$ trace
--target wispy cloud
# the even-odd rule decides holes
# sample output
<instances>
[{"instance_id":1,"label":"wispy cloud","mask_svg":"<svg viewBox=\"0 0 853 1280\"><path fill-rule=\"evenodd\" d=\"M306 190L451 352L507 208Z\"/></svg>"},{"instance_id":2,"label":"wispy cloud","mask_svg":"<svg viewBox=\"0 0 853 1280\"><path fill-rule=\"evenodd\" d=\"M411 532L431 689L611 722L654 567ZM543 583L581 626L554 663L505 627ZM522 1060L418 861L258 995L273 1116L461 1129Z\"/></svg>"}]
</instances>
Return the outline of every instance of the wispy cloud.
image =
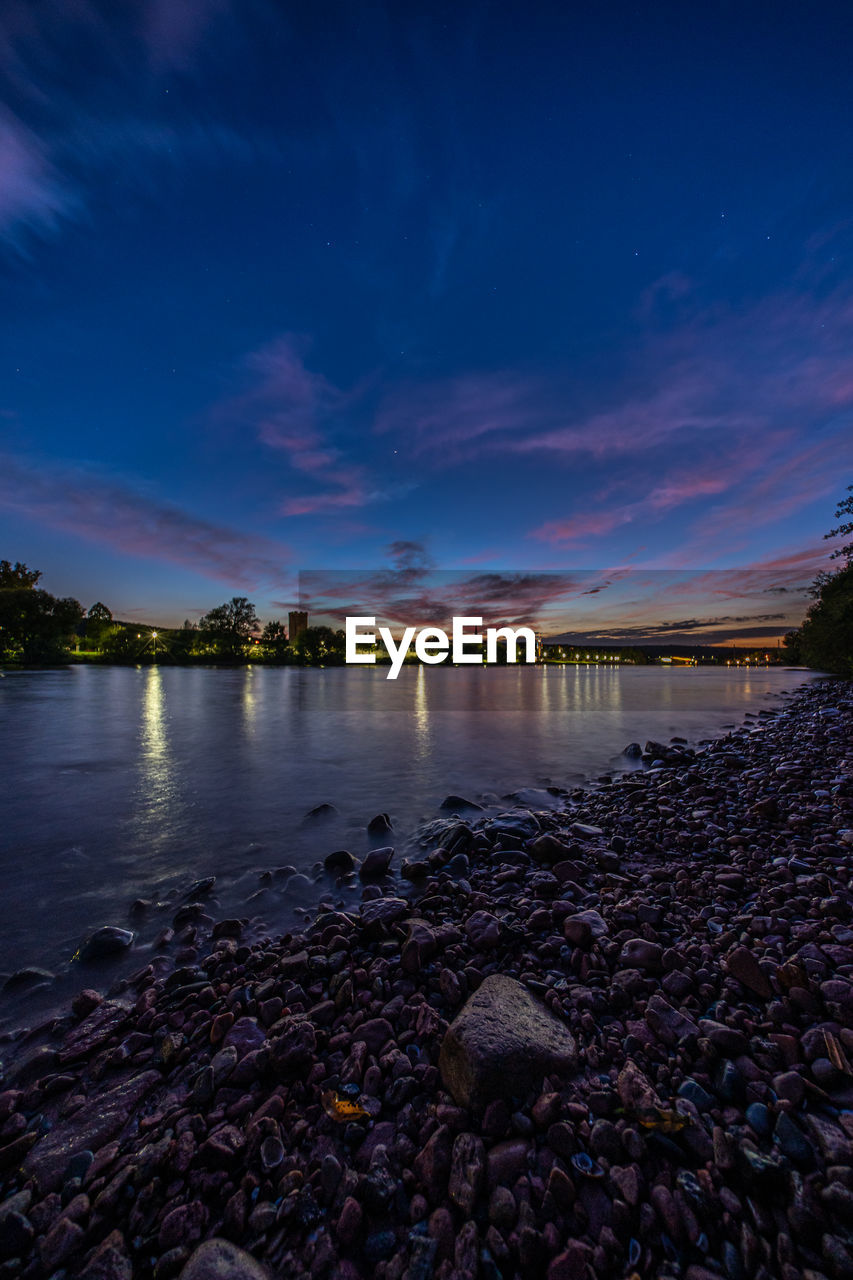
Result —
<instances>
[{"instance_id":1,"label":"wispy cloud","mask_svg":"<svg viewBox=\"0 0 853 1280\"><path fill-rule=\"evenodd\" d=\"M804 424L830 431L842 445L850 423L832 419L853 405L853 296L847 283L830 292L779 293L744 306L700 308L693 303L661 325L653 297L679 298L689 291L689 282L679 277L678 288L662 286L639 305L636 353L597 398L610 400L606 407L584 407L590 396L565 376L518 370L480 371L433 383L414 383L389 392L377 418L377 431L406 439L419 455L436 467L501 454L550 458L569 464L587 458L617 462L674 448L681 462L709 444L735 452L769 435L775 445L782 429L802 436Z\"/></svg>"},{"instance_id":2,"label":"wispy cloud","mask_svg":"<svg viewBox=\"0 0 853 1280\"><path fill-rule=\"evenodd\" d=\"M126 485L79 466L61 467L5 455L0 466L0 506L35 522L85 539L108 551L118 551L159 562L174 564L241 589L254 590L263 585L280 588L292 580L285 567L290 557L288 548L271 540L201 519L172 504L159 501Z\"/></svg>"},{"instance_id":3,"label":"wispy cloud","mask_svg":"<svg viewBox=\"0 0 853 1280\"><path fill-rule=\"evenodd\" d=\"M146 0L141 6L140 31L155 66L186 68L196 53L209 27L231 8L230 0Z\"/></svg>"},{"instance_id":4,"label":"wispy cloud","mask_svg":"<svg viewBox=\"0 0 853 1280\"><path fill-rule=\"evenodd\" d=\"M690 467L673 467L639 499L625 503L614 500L614 490L636 487L636 480L624 480L620 483L611 483L604 492L598 495L598 505L593 509L577 513L565 520L547 522L533 531L531 536L551 544L565 546L584 544L610 535L624 525L643 522L644 528L650 522L685 504L692 504L725 493L765 464L768 455L777 444L777 436L767 436L743 446L734 456L708 458L707 451L702 460Z\"/></svg>"},{"instance_id":5,"label":"wispy cloud","mask_svg":"<svg viewBox=\"0 0 853 1280\"><path fill-rule=\"evenodd\" d=\"M263 446L283 457L292 471L309 480L311 487L283 498L279 512L287 517L337 513L361 509L404 493L411 485L378 483L365 463L354 461L351 450L336 442L342 437L354 435L349 416L358 408L366 390L362 384L346 392L320 373L310 370L306 362L307 340L297 335L283 334L246 358L245 365L249 381L248 389L219 407L218 414L252 432Z\"/></svg>"},{"instance_id":6,"label":"wispy cloud","mask_svg":"<svg viewBox=\"0 0 853 1280\"><path fill-rule=\"evenodd\" d=\"M389 393L376 416L375 431L405 439L414 452L431 458L439 464L463 460L474 455L484 444L487 449L502 448L516 433L556 426L561 412L554 401L554 388L545 379L511 372L471 373L432 383L404 384Z\"/></svg>"},{"instance_id":7,"label":"wispy cloud","mask_svg":"<svg viewBox=\"0 0 853 1280\"><path fill-rule=\"evenodd\" d=\"M672 563L696 563L747 553L754 544L757 530L788 522L794 513L820 499L830 499L840 491L839 474L846 475L853 464L853 448L850 444L851 433L847 423L847 431L835 431L805 446L801 443L767 460L767 464L748 477L740 475L741 484L734 486L736 500L713 508L693 523L690 537L668 557ZM821 558L825 566L828 550L825 546Z\"/></svg>"},{"instance_id":8,"label":"wispy cloud","mask_svg":"<svg viewBox=\"0 0 853 1280\"><path fill-rule=\"evenodd\" d=\"M78 206L78 199L71 186L61 176L51 161L47 150L34 133L8 111L0 114L0 236L19 250L23 247L22 232L49 232L54 230L61 219L71 216Z\"/></svg>"},{"instance_id":9,"label":"wispy cloud","mask_svg":"<svg viewBox=\"0 0 853 1280\"><path fill-rule=\"evenodd\" d=\"M130 6L118 6L102 0L67 0L61 5L36 5L27 0L7 0L0 9L0 70L11 106L0 114L0 240L22 253L32 238L57 233L65 223L86 216L93 181L118 167L138 182L140 152L167 158L219 156L225 150L233 157L270 149L270 141L246 138L217 121L215 110L194 118L165 111L162 91L150 92L165 73L190 70L208 32L232 10L231 0L141 0ZM73 67L81 68L77 85L72 84Z\"/></svg>"}]
</instances>

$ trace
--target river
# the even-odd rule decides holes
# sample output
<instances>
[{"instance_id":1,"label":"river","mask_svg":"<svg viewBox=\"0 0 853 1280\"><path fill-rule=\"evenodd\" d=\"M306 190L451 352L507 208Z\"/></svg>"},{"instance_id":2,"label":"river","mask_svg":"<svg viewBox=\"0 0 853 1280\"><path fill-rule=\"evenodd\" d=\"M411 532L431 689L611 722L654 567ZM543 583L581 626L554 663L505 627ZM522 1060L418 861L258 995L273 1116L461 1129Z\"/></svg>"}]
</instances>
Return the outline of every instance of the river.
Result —
<instances>
[{"instance_id":1,"label":"river","mask_svg":"<svg viewBox=\"0 0 853 1280\"><path fill-rule=\"evenodd\" d=\"M0 681L0 761L5 795L0 836L0 974L34 963L63 973L83 935L104 923L126 926L134 899L178 901L195 878L216 875L217 912L261 917L274 930L294 926L295 909L313 905L324 893L341 894L317 864L330 851L345 847L360 856L377 843L393 843L401 854L418 825L437 817L442 799L451 792L503 809L513 802L503 798L521 788L573 785L630 765L620 754L628 742L682 737L696 744L763 708L779 707L785 695L811 677L805 672L785 669L618 667L405 668L395 682L381 669L84 667L6 674ZM393 818L394 834L377 842L366 836L367 821L383 810ZM144 944L172 914L154 911L133 926ZM290 864L309 878L264 877L264 873ZM331 817L306 820L307 811L321 804L335 806ZM545 791L521 798L544 805L554 801Z\"/></svg>"}]
</instances>

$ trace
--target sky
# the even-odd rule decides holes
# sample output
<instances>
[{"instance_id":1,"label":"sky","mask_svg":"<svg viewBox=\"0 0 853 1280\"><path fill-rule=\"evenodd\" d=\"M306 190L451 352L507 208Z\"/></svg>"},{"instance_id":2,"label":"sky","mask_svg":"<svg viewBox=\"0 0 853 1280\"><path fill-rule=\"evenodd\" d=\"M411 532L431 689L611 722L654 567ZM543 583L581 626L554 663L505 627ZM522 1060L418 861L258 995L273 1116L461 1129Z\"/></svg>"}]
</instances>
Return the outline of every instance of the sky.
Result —
<instances>
[{"instance_id":1,"label":"sky","mask_svg":"<svg viewBox=\"0 0 853 1280\"><path fill-rule=\"evenodd\" d=\"M768 593L748 606L751 629L788 629L777 600L831 564L824 535L853 475L853 8L837 3L421 3L285 3L272 0L4 0L0 20L0 556L41 568L46 589L162 625L193 619L236 593L253 599L262 618L282 616L299 598L299 572L319 569L364 574L416 563L478 581L482 572L506 573L505 616L533 616L527 582L561 573L573 598L578 574L596 571L600 595L629 570L667 573L647 583L732 582L740 570L746 596L765 573ZM679 600L649 587L646 623L684 621L687 633L745 613L734 597Z\"/></svg>"}]
</instances>

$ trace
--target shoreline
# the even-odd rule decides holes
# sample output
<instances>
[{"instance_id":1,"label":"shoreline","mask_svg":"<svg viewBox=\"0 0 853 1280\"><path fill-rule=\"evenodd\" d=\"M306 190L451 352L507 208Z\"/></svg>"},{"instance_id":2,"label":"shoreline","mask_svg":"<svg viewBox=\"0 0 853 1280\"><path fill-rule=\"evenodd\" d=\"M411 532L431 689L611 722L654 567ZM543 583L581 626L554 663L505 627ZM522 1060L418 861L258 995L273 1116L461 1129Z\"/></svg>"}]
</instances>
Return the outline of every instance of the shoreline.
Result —
<instances>
[{"instance_id":1,"label":"shoreline","mask_svg":"<svg viewBox=\"0 0 853 1280\"><path fill-rule=\"evenodd\" d=\"M208 1276L195 1248L209 1237L231 1239L275 1275L420 1280L483 1277L667 1276L853 1276L853 1242L845 1225L853 1208L853 915L853 698L849 681L818 680L701 750L669 744L661 767L622 775L565 809L485 818L460 813L416 872L420 897L407 902L390 880L366 882L359 911L322 911L299 933L245 941L240 921L217 921L208 945L196 933L199 903L183 907L184 962L178 969L163 955L101 995L83 991L69 1013L12 1048L0 1082L0 1277L81 1276L96 1280ZM537 1003L527 1020L530 1074L507 1081L504 1098L469 1042L461 1047L473 1093L441 1054L448 1027L487 977L496 973L520 983ZM560 1031L574 1042L565 1059L537 1057L543 1039ZM364 1117L349 1119L327 1098L348 1084ZM244 1259L233 1278L258 1275Z\"/></svg>"},{"instance_id":2,"label":"shoreline","mask_svg":"<svg viewBox=\"0 0 853 1280\"><path fill-rule=\"evenodd\" d=\"M302 927L304 912L335 892L334 878L323 872L323 859L331 850L346 849L361 858L376 844L395 844L398 863L421 827L442 816L448 789L497 812L518 804L535 808L559 807L547 786L572 792L639 764L623 756L626 742L682 735L698 746L761 708L784 705L783 694L814 678L810 673L691 670L686 676L655 668L574 672L558 668L496 673L486 689L482 673L440 672L423 685L414 670L387 687L381 673L363 673L355 688L342 671L305 675L269 670L239 672L106 669L10 677L2 711L11 799L0 860L7 889L0 940L0 985L22 969L39 968L47 986L28 989L27 1020L57 1012L80 985L68 963L83 939L104 923L135 930L134 948L107 975L108 981L139 966L195 881L216 877L206 914L251 917L252 925L274 935ZM342 708L330 719L317 713L338 698L368 719L389 701L391 713L375 754L364 760L359 718ZM0 1001L0 1054L5 1033L21 1022L8 997ZM378 836L368 829L375 816L390 810L394 831ZM219 681L230 684L231 710L219 712ZM281 726L303 745L281 751ZM206 746L200 751L192 726L198 716ZM349 908L350 890L337 896ZM46 737L44 753L32 747Z\"/></svg>"}]
</instances>

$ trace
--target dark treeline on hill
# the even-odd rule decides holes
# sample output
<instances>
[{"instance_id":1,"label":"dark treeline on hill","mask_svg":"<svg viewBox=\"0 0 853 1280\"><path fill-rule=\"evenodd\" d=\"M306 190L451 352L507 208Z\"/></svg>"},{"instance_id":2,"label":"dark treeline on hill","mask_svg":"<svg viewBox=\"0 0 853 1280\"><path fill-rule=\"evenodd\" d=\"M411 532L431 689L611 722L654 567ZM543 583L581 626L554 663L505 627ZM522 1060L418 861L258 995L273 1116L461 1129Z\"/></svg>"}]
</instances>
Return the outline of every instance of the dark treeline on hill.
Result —
<instances>
[{"instance_id":1,"label":"dark treeline on hill","mask_svg":"<svg viewBox=\"0 0 853 1280\"><path fill-rule=\"evenodd\" d=\"M809 609L802 626L785 636L785 652L789 661L847 677L853 676L853 540L834 550L831 559L844 561L844 565L834 572L823 572L818 575L811 591L816 601ZM853 484L847 487L850 495L840 502L835 513L841 523L825 535L826 539L853 535L853 519L841 517L853 517Z\"/></svg>"},{"instance_id":2,"label":"dark treeline on hill","mask_svg":"<svg viewBox=\"0 0 853 1280\"><path fill-rule=\"evenodd\" d=\"M66 659L77 628L83 617L83 608L77 600L70 598L58 598L37 586L42 572L30 569L22 563L2 560L0 564L0 659L5 662L16 662L32 664L49 663Z\"/></svg>"},{"instance_id":3,"label":"dark treeline on hill","mask_svg":"<svg viewBox=\"0 0 853 1280\"><path fill-rule=\"evenodd\" d=\"M284 623L272 619L262 626L253 604L246 597L234 597L203 616L196 625L187 619L180 628L155 628L102 616L103 605L93 606L80 628L79 656L84 659L135 663L160 662L180 664L242 664L248 661L284 665L344 665L344 633L325 626L308 627L290 641Z\"/></svg>"},{"instance_id":4,"label":"dark treeline on hill","mask_svg":"<svg viewBox=\"0 0 853 1280\"><path fill-rule=\"evenodd\" d=\"M126 663L169 662L182 663L242 663L248 660L303 665L342 665L344 661L344 633L324 626L308 627L290 643L283 623L273 619L261 627L253 604L244 597L235 597L202 617L197 625L186 619L181 628L162 628L114 618L110 609L99 600L86 612L77 599L58 598L37 586L42 574L19 562L0 561L0 661L8 665L44 665L78 660Z\"/></svg>"}]
</instances>

